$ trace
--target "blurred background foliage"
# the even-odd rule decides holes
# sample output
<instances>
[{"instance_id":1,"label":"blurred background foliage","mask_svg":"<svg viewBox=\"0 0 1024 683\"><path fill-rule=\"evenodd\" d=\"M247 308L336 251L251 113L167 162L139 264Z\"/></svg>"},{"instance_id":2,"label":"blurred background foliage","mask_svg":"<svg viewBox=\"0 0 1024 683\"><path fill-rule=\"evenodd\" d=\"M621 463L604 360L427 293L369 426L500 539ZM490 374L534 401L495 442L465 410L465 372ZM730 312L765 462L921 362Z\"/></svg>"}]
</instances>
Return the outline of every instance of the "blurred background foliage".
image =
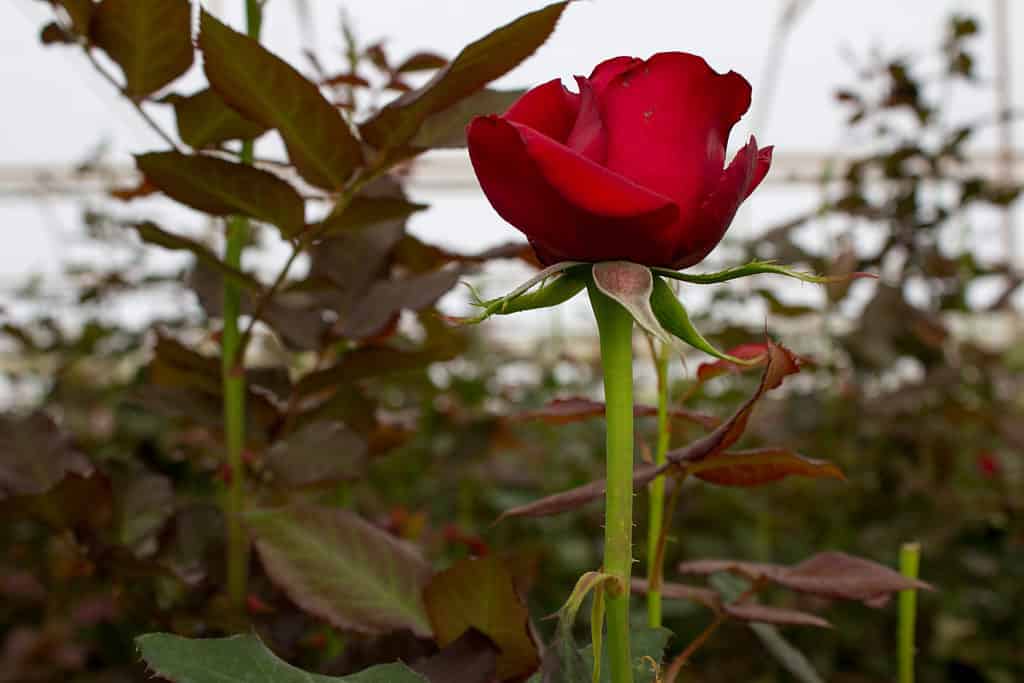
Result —
<instances>
[{"instance_id":1,"label":"blurred background foliage","mask_svg":"<svg viewBox=\"0 0 1024 683\"><path fill-rule=\"evenodd\" d=\"M717 315L755 300L767 303L770 332L814 361L800 376L760 404L744 442L783 445L842 466L847 482L789 480L753 491L689 482L671 526L667 578L679 560L713 557L793 563L822 550L841 550L893 565L901 542L922 542L922 576L941 590L920 597L919 680L1012 682L1024 679L1024 528L1021 523L1024 434L1024 344L1012 298L1024 279L1011 265L978 263L971 252L971 207L1010 207L1020 189L971 174L962 148L985 121L950 121L939 94L950 81L976 82L971 54L979 26L968 16L952 17L937 52L945 68L924 77L915 61L871 54L837 94L837 113L872 139L871 148L838 171L822 169L820 206L746 244L732 243L724 259L767 258L825 273L878 272L878 283L855 283L871 293L855 315L835 316L852 292L850 285L829 285L825 307L786 304L785 296L758 283L717 288L698 325L722 348L763 339L765 319ZM3 342L21 361L2 370L16 400L0 420L0 681L148 681L131 643L134 635L159 630L206 637L254 627L276 652L303 668L336 674L432 650L408 632L374 637L348 634L297 608L254 564L247 615L242 619L223 604L222 516L215 497L228 472L222 462L217 277L199 243L180 243L130 219L113 198L82 216L96 247L118 255L109 269L86 263L73 274L79 324L68 325L30 282L16 296L34 310L31 320L2 325ZM554 517L493 522L502 511L600 476L603 429L599 419L556 424L519 417L563 396L600 396L595 344L558 332L524 341L489 336L487 328L451 328L438 317L434 302L489 260L530 257L516 246L476 255L453 254L424 244L403 231L411 206L396 181L371 185L367 199L393 198L388 214L371 213L372 232L335 234L312 249L308 274L290 281L266 314L248 370L247 466L257 496L269 503L300 498L352 509L398 537L418 543L438 569L468 555L501 555L529 595L530 614L544 635L577 576L601 562L601 505ZM821 610L834 630L785 629L826 681L853 683L894 679L895 610L779 595L780 604ZM694 659L687 681L789 681L747 626L728 623ZM407 73L381 47L351 45L348 71L322 75L344 108L407 89ZM694 389L695 357L673 368L673 403L714 415L728 416L756 387L757 375L726 374ZM98 313L118 297L195 296L203 311L156 319L146 326L116 325ZM701 607L669 600L664 615L678 652L710 619ZM193 252L197 259L186 271L154 276L137 256L154 245ZM800 235L829 219L845 226L827 254L808 249ZM703 432L682 420L673 422L672 445L683 445ZM655 418L642 418L638 427L641 454L655 445ZM978 282L997 283L998 294L983 305L968 304ZM423 52L422 69L437 69L445 60ZM871 249L855 237L871 225ZM639 365L650 362L638 337ZM640 396L653 403L650 381ZM43 40L64 40L50 28Z\"/></svg>"}]
</instances>

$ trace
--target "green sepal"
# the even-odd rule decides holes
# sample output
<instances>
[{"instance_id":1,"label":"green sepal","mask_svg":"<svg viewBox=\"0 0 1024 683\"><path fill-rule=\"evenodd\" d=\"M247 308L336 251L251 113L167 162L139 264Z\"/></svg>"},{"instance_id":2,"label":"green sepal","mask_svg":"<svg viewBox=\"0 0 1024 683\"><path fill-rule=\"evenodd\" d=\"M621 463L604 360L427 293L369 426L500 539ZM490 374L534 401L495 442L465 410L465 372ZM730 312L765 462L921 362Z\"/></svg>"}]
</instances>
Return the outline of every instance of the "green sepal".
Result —
<instances>
[{"instance_id":1,"label":"green sepal","mask_svg":"<svg viewBox=\"0 0 1024 683\"><path fill-rule=\"evenodd\" d=\"M567 263L557 270L547 269L505 296L483 301L474 289L470 287L474 300L473 304L482 310L477 315L463 318L449 318L450 321L462 324L476 324L494 315L505 315L519 312L556 306L571 299L584 289L590 279L590 264ZM536 289L531 289L539 284Z\"/></svg>"},{"instance_id":2,"label":"green sepal","mask_svg":"<svg viewBox=\"0 0 1024 683\"><path fill-rule=\"evenodd\" d=\"M779 274L806 282L818 284L827 284L859 278L878 278L874 274L859 272L852 273L848 275L830 276L824 276L800 271L780 265L772 261L761 261L755 260L743 265L712 273L695 274L679 272L668 268L655 267L651 270L658 275L693 284L714 284L752 275L763 274Z\"/></svg>"},{"instance_id":3,"label":"green sepal","mask_svg":"<svg viewBox=\"0 0 1024 683\"><path fill-rule=\"evenodd\" d=\"M720 351L707 341L693 325L685 308L665 281L660 277L654 277L653 289L650 299L651 308L662 328L693 347L717 358L744 366L756 364L756 360L747 360L735 357Z\"/></svg>"}]
</instances>

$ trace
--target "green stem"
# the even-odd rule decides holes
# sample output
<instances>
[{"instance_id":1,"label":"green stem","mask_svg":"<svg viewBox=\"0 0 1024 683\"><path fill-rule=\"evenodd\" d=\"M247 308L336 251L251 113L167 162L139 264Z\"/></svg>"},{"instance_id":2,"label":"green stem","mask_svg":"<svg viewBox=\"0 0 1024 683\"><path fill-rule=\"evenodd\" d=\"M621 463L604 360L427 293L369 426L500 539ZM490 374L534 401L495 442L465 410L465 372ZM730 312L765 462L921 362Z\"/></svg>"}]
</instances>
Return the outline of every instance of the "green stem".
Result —
<instances>
[{"instance_id":1,"label":"green stem","mask_svg":"<svg viewBox=\"0 0 1024 683\"><path fill-rule=\"evenodd\" d=\"M648 625L655 628L662 626L662 600L661 589L663 573L659 548L664 518L665 477L661 475L649 484L649 517L647 547L647 574L648 586L647 601ZM657 441L655 455L655 464L665 465L670 436L668 416L668 372L669 348L664 344L655 358L658 394L657 415Z\"/></svg>"},{"instance_id":2,"label":"green stem","mask_svg":"<svg viewBox=\"0 0 1024 683\"><path fill-rule=\"evenodd\" d=\"M912 589L899 592L899 599L898 670L898 683L914 683L914 663L915 647L914 643L916 612L916 591ZM900 570L903 575L911 579L917 579L918 575L920 546L916 543L906 543L900 549Z\"/></svg>"},{"instance_id":3,"label":"green stem","mask_svg":"<svg viewBox=\"0 0 1024 683\"><path fill-rule=\"evenodd\" d=\"M227 539L226 546L226 565L228 597L232 606L240 611L244 606L247 589L249 548L241 517L244 505L245 485L243 458L246 428L246 391L239 319L241 312L241 289L233 280L224 279L222 348L223 410L228 472L227 490L224 501ZM240 270L244 247L248 239L249 223L245 217L234 216L228 220L224 262L230 266ZM258 40L262 21L261 5L257 0L246 0L246 26L248 35ZM252 142L244 142L241 151L241 162L252 164L254 153Z\"/></svg>"},{"instance_id":4,"label":"green stem","mask_svg":"<svg viewBox=\"0 0 1024 683\"><path fill-rule=\"evenodd\" d=\"M605 526L604 571L619 579L621 583L618 590L609 590L607 598L607 648L611 683L633 683L630 649L629 606L632 554L633 438L632 316L622 307L591 285L589 292L599 331L606 409L606 456L607 460Z\"/></svg>"}]
</instances>

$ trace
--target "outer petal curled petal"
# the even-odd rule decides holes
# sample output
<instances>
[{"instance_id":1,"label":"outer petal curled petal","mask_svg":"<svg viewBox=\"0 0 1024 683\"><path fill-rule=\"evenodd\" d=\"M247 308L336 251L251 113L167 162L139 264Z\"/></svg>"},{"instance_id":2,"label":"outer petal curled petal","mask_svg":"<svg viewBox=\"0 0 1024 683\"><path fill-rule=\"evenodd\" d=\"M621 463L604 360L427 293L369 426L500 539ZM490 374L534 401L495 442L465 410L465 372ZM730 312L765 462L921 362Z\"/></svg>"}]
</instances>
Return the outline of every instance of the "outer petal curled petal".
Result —
<instances>
[{"instance_id":1,"label":"outer petal curled petal","mask_svg":"<svg viewBox=\"0 0 1024 683\"><path fill-rule=\"evenodd\" d=\"M673 52L656 54L646 61L622 72L613 79L601 96L609 139L606 165L611 169L676 200L684 214L696 207L712 188L724 165L725 148L731 128L750 105L750 87L746 80L734 72L719 75L701 58L691 54Z\"/></svg>"},{"instance_id":2,"label":"outer petal curled petal","mask_svg":"<svg viewBox=\"0 0 1024 683\"><path fill-rule=\"evenodd\" d=\"M578 116L580 96L567 90L558 78L529 90L513 104L503 116L508 120L523 124L549 137L562 142L567 140Z\"/></svg>"},{"instance_id":3,"label":"outer petal curled petal","mask_svg":"<svg viewBox=\"0 0 1024 683\"><path fill-rule=\"evenodd\" d=\"M674 252L672 268L681 269L694 265L704 259L719 243L730 225L740 205L761 182L770 168L773 147L767 147L759 150L755 139L752 135L749 142L738 152L729 166L721 175L718 185L707 197L696 212L686 219Z\"/></svg>"},{"instance_id":4,"label":"outer petal curled petal","mask_svg":"<svg viewBox=\"0 0 1024 683\"><path fill-rule=\"evenodd\" d=\"M508 222L525 234L534 246L541 261L547 264L563 260L590 261L627 260L639 263L668 263L672 252L671 229L678 219L678 209L673 202L614 174L532 129L496 116L475 118L468 129L469 153L477 176L485 193L497 212Z\"/></svg>"}]
</instances>

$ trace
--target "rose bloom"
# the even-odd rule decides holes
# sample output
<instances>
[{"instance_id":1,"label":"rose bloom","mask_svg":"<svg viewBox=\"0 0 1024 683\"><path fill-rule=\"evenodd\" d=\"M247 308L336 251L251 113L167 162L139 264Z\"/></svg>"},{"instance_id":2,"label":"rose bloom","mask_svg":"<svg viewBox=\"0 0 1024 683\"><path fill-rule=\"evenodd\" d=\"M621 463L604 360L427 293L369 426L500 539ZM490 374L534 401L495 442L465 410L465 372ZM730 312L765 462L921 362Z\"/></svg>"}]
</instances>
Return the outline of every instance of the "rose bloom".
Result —
<instances>
[{"instance_id":1,"label":"rose bloom","mask_svg":"<svg viewBox=\"0 0 1024 683\"><path fill-rule=\"evenodd\" d=\"M751 85L737 73L718 74L698 55L667 51L645 60L620 56L599 64L588 78L576 77L580 93L571 93L557 78L525 93L505 114L476 117L468 127L468 151L483 191L500 216L526 235L543 265L559 262L624 260L640 264L680 269L699 263L719 243L743 200L759 185L770 167L772 147L759 148L753 136L726 168L725 153L731 128L750 107Z\"/></svg>"}]
</instances>

